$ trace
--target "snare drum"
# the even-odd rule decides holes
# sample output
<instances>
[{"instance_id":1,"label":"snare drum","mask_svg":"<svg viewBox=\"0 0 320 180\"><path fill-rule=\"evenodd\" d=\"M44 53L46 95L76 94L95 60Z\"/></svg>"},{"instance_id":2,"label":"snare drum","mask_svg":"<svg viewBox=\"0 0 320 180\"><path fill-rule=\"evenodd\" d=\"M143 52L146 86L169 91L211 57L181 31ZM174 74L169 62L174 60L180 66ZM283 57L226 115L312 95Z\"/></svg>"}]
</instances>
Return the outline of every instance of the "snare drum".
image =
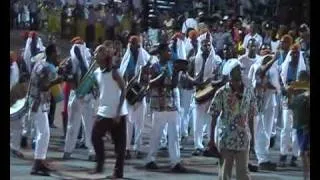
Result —
<instances>
[{"instance_id":1,"label":"snare drum","mask_svg":"<svg viewBox=\"0 0 320 180\"><path fill-rule=\"evenodd\" d=\"M51 94L54 99L56 103L63 101L64 97L62 89L60 85L61 84L57 84L53 86L50 88L50 90Z\"/></svg>"},{"instance_id":2,"label":"snare drum","mask_svg":"<svg viewBox=\"0 0 320 180\"><path fill-rule=\"evenodd\" d=\"M20 99L15 102L10 108L10 120L18 120L22 118L28 111L27 98L22 98L24 99Z\"/></svg>"}]
</instances>

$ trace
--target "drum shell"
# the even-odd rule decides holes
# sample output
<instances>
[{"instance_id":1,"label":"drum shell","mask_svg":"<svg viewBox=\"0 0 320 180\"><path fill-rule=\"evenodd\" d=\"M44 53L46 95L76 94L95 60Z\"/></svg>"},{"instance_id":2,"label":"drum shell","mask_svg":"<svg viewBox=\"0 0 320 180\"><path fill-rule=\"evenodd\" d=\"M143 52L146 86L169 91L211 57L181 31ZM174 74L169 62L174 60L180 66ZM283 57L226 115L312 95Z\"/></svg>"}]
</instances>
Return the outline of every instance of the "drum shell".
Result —
<instances>
[{"instance_id":1,"label":"drum shell","mask_svg":"<svg viewBox=\"0 0 320 180\"><path fill-rule=\"evenodd\" d=\"M145 92L146 92L145 89L146 91L145 87L140 84L136 81L134 83L133 81L132 87L129 89L128 90L126 96L127 101L130 105L134 105L137 102L141 100L142 100L142 99L145 95L144 91Z\"/></svg>"},{"instance_id":2,"label":"drum shell","mask_svg":"<svg viewBox=\"0 0 320 180\"><path fill-rule=\"evenodd\" d=\"M93 71L85 77L82 81L79 86L76 90L76 96L79 97L84 96L89 93L94 86L94 85L96 81Z\"/></svg>"},{"instance_id":3,"label":"drum shell","mask_svg":"<svg viewBox=\"0 0 320 180\"><path fill-rule=\"evenodd\" d=\"M51 94L54 99L56 103L63 101L64 97L62 89L60 84L55 84L57 85L52 86L50 89Z\"/></svg>"},{"instance_id":4,"label":"drum shell","mask_svg":"<svg viewBox=\"0 0 320 180\"><path fill-rule=\"evenodd\" d=\"M214 96L216 92L221 86L216 85L214 86L210 85L212 84L208 84L204 87L206 88L197 89L196 91L195 98L196 103L201 104L208 101L209 100L211 100ZM204 91L208 91L206 92L204 94Z\"/></svg>"}]
</instances>

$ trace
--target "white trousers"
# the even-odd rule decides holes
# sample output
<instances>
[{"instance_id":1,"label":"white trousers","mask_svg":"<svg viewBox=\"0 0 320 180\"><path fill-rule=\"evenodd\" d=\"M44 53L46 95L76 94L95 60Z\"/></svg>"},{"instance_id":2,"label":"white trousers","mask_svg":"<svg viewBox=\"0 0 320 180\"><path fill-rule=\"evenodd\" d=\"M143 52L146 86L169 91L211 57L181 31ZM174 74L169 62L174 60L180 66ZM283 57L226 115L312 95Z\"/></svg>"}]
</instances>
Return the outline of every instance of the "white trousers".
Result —
<instances>
[{"instance_id":1,"label":"white trousers","mask_svg":"<svg viewBox=\"0 0 320 180\"><path fill-rule=\"evenodd\" d=\"M39 108L38 112L34 113L31 113L30 118L33 118L30 120L34 120L35 135L35 145L34 158L37 159L42 160L46 159L47 152L49 144L50 136L50 131L48 119L48 112L44 112L43 113L42 108Z\"/></svg>"},{"instance_id":2,"label":"white trousers","mask_svg":"<svg viewBox=\"0 0 320 180\"><path fill-rule=\"evenodd\" d=\"M204 149L204 147L202 143L205 129L208 128L208 137L210 137L211 131L211 122L212 118L211 117L207 112L208 108L210 104L210 101L209 101L202 104L196 104L196 109L197 110L193 111L194 129L194 145L195 149Z\"/></svg>"},{"instance_id":3,"label":"white trousers","mask_svg":"<svg viewBox=\"0 0 320 180\"><path fill-rule=\"evenodd\" d=\"M188 136L188 132L189 122L191 114L191 108L192 98L194 91L195 90L192 90L180 89L180 95L181 115L180 132L180 136Z\"/></svg>"},{"instance_id":4,"label":"white trousers","mask_svg":"<svg viewBox=\"0 0 320 180\"><path fill-rule=\"evenodd\" d=\"M287 103L287 99L283 99L283 104L282 109L283 107L282 114L283 112L282 122L283 120L282 127L280 137L280 154L283 155L289 155L289 150L291 146L292 149L292 155L297 157L299 154L299 148L296 131L297 130L293 129L293 114L292 110L288 109Z\"/></svg>"},{"instance_id":5,"label":"white trousers","mask_svg":"<svg viewBox=\"0 0 320 180\"><path fill-rule=\"evenodd\" d=\"M145 118L146 110L146 100L144 97L142 101L137 104L133 106L128 105L128 110L129 112L127 118L128 118L127 123L127 132L126 149L129 150L140 151L141 146L142 142L142 132ZM134 138L134 144L132 148L131 146L132 137L133 133L133 129L135 129Z\"/></svg>"},{"instance_id":6,"label":"white trousers","mask_svg":"<svg viewBox=\"0 0 320 180\"><path fill-rule=\"evenodd\" d=\"M22 122L26 115L24 115L21 119L12 121L10 121L10 148L13 150L19 151L20 149L21 137L23 128L22 126Z\"/></svg>"},{"instance_id":7,"label":"white trousers","mask_svg":"<svg viewBox=\"0 0 320 180\"><path fill-rule=\"evenodd\" d=\"M147 158L147 162L150 162L155 161L155 157L159 147L159 143L162 133L163 135L163 130L166 124L168 124L168 129L169 151L169 155L172 166L180 162L180 153L178 137L178 117L179 115L177 111L166 111L162 112L154 111L152 115L153 121L152 126L150 148Z\"/></svg>"},{"instance_id":8,"label":"white trousers","mask_svg":"<svg viewBox=\"0 0 320 180\"><path fill-rule=\"evenodd\" d=\"M66 137L65 142L64 152L71 153L72 153L75 147L77 141L77 137L80 129L81 123L82 121L85 133L85 143L88 148L89 152L89 154L94 154L94 151L91 139L92 132L94 120L93 114L94 110L93 96L91 94L87 95L82 99L78 99L75 95L75 93L73 89L70 93L70 95L68 105L68 121Z\"/></svg>"},{"instance_id":9,"label":"white trousers","mask_svg":"<svg viewBox=\"0 0 320 180\"><path fill-rule=\"evenodd\" d=\"M180 132L181 126L180 128L181 122L181 107L180 96L180 92L178 88L175 88L174 91L176 98L177 96L176 102L177 104L176 105L178 109L178 137L180 143L181 141L181 137ZM168 134L168 124L166 124L163 130L163 131L160 142L161 147L167 147L168 138L167 140Z\"/></svg>"},{"instance_id":10,"label":"white trousers","mask_svg":"<svg viewBox=\"0 0 320 180\"><path fill-rule=\"evenodd\" d=\"M272 134L272 130L274 123L275 115L276 101L275 92L273 91L266 91L264 101L265 103L261 113L260 111L256 117L257 124L256 128L255 145L255 150L259 165L261 163L262 163L270 161L269 152L270 143L270 139Z\"/></svg>"}]
</instances>

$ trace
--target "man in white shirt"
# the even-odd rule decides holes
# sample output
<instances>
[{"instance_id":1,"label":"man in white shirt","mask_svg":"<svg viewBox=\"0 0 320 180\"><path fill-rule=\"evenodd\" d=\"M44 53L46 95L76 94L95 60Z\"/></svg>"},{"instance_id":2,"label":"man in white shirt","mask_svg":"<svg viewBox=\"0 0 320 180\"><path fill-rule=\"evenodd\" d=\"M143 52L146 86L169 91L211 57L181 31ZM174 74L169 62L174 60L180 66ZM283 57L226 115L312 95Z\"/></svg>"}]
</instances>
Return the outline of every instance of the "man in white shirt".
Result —
<instances>
[{"instance_id":1,"label":"man in white shirt","mask_svg":"<svg viewBox=\"0 0 320 180\"><path fill-rule=\"evenodd\" d=\"M183 22L182 29L182 33L186 34L188 29L190 28L197 29L198 27L198 23L196 19L191 15L191 17L188 17L184 23Z\"/></svg>"},{"instance_id":2,"label":"man in white shirt","mask_svg":"<svg viewBox=\"0 0 320 180\"><path fill-rule=\"evenodd\" d=\"M244 38L243 44L243 48L246 48L247 50L248 45L248 41L253 38L256 40L256 46L259 47L262 45L263 39L261 35L259 33L258 35L257 29L257 25L255 24L250 24L248 28L248 33Z\"/></svg>"}]
</instances>

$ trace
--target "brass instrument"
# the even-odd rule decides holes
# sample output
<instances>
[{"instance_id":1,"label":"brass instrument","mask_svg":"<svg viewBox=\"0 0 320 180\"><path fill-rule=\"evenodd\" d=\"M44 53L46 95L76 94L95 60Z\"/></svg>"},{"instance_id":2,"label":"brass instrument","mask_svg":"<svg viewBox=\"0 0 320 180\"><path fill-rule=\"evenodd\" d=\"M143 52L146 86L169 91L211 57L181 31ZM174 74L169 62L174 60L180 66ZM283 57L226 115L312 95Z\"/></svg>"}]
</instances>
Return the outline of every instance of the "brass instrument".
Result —
<instances>
[{"instance_id":1,"label":"brass instrument","mask_svg":"<svg viewBox=\"0 0 320 180\"><path fill-rule=\"evenodd\" d=\"M97 66L96 65L97 61L95 60L94 60L89 68L87 72L82 78L76 90L75 89L76 95L77 97L81 97L89 93L93 88L97 88L97 83L96 79L94 75L94 71L95 71Z\"/></svg>"}]
</instances>

